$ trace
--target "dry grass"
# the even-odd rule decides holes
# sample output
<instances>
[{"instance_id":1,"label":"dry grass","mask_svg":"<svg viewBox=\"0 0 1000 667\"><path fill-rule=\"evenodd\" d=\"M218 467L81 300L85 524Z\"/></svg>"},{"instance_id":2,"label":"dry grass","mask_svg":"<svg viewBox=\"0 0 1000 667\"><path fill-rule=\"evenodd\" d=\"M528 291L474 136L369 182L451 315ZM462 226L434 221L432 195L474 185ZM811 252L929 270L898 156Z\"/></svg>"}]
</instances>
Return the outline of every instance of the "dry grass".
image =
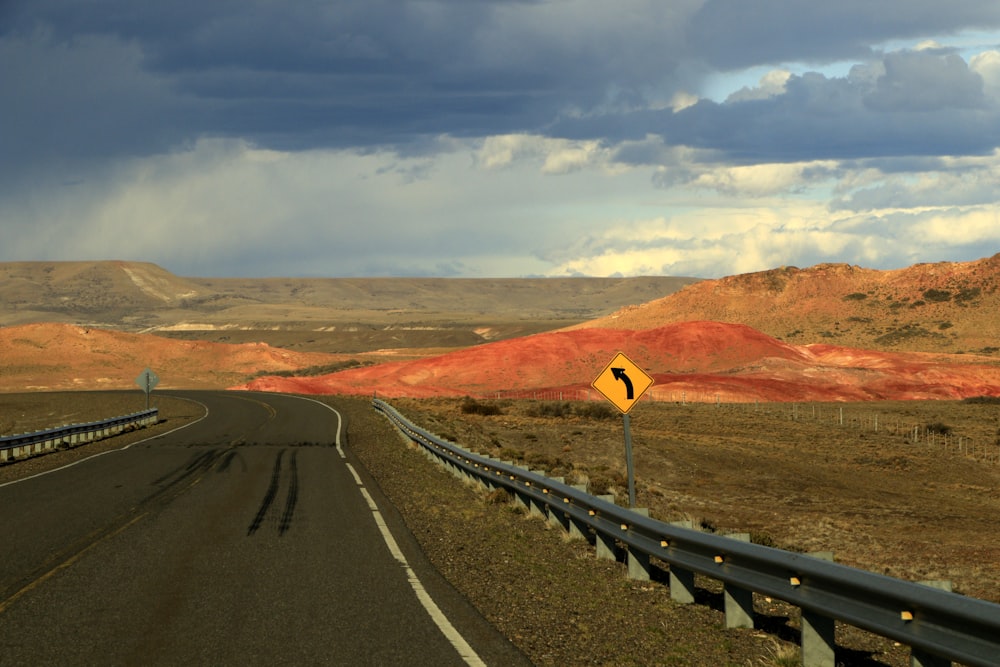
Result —
<instances>
[{"instance_id":1,"label":"dry grass","mask_svg":"<svg viewBox=\"0 0 1000 667\"><path fill-rule=\"evenodd\" d=\"M756 542L796 551L833 551L839 562L909 580L951 579L956 591L1000 603L1000 547L993 538L996 517L1000 509L1000 406L951 402L910 402L867 404L684 405L643 402L633 410L631 419L638 503L663 520L689 519L706 531L750 533ZM459 400L397 400L392 403L417 423L460 444L500 458L513 458L573 483L589 482L592 492L628 497L621 422L581 417L581 410L547 410L534 401L502 401L495 404L500 415L462 414Z\"/></svg>"}]
</instances>

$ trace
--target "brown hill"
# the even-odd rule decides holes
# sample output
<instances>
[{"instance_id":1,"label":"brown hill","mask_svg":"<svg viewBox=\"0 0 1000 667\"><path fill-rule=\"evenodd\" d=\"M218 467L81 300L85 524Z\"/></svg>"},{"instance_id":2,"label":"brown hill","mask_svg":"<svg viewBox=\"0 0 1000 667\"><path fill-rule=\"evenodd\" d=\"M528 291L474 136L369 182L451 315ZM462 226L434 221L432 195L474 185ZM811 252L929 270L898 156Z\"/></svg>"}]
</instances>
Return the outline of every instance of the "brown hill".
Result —
<instances>
[{"instance_id":1,"label":"brown hill","mask_svg":"<svg viewBox=\"0 0 1000 667\"><path fill-rule=\"evenodd\" d=\"M868 349L990 354L1000 351L1000 254L973 262L921 264L899 270L882 271L841 264L822 264L805 269L787 267L694 283L675 293L639 306L629 306L609 316L573 328L594 328L646 329L689 320L707 320L745 324L771 336L794 343L826 343Z\"/></svg>"},{"instance_id":2,"label":"brown hill","mask_svg":"<svg viewBox=\"0 0 1000 667\"><path fill-rule=\"evenodd\" d=\"M160 388L224 388L261 372L299 371L312 366L328 365L343 361L343 356L294 352L259 344L228 345L201 341L177 341L150 335L142 335L50 323L0 328L0 349L4 350L0 363L0 392L72 389L90 390L134 388L134 379L148 366L160 377Z\"/></svg>"},{"instance_id":3,"label":"brown hill","mask_svg":"<svg viewBox=\"0 0 1000 667\"><path fill-rule=\"evenodd\" d=\"M895 400L1000 395L1000 366L985 357L916 353L885 353L823 345L795 346L777 340L743 325L708 322L685 322L642 331L595 329L555 332L478 346L438 357L359 368L314 378L261 378L239 387L245 389L307 393L376 394L393 397L528 395L573 398L597 397L589 385L618 351L623 351L656 380L650 394L655 400L726 401L770 401Z\"/></svg>"},{"instance_id":4,"label":"brown hill","mask_svg":"<svg viewBox=\"0 0 1000 667\"><path fill-rule=\"evenodd\" d=\"M153 264L105 260L101 262L40 262L0 263L0 326L40 322L59 322L133 332L152 332L180 339L238 343L264 341L275 346L310 351L357 353L386 348L461 347L563 327L609 314L623 306L657 299L695 281L691 278L656 277L620 278L458 279L446 278L180 278Z\"/></svg>"},{"instance_id":5,"label":"brown hill","mask_svg":"<svg viewBox=\"0 0 1000 667\"><path fill-rule=\"evenodd\" d=\"M145 322L150 313L176 308L185 301L206 294L202 288L153 264L136 262L105 261L101 262L28 262L0 263L0 326L33 322L113 323L127 329L134 323Z\"/></svg>"}]
</instances>

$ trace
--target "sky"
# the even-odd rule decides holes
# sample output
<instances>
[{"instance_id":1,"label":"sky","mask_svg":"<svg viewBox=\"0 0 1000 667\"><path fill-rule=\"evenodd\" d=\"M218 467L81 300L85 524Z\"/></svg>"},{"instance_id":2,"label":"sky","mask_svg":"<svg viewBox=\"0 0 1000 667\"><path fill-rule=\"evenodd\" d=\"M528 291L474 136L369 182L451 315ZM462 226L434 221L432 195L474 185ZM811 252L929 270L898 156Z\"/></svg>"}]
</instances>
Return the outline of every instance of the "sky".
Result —
<instances>
[{"instance_id":1,"label":"sky","mask_svg":"<svg viewBox=\"0 0 1000 667\"><path fill-rule=\"evenodd\" d=\"M1000 253L1000 4L993 0L670 0L289 0L0 0L0 261L121 259L153 262L181 276L480 277L673 275L707 278L829 261L889 270L922 262L969 261Z\"/></svg>"}]
</instances>

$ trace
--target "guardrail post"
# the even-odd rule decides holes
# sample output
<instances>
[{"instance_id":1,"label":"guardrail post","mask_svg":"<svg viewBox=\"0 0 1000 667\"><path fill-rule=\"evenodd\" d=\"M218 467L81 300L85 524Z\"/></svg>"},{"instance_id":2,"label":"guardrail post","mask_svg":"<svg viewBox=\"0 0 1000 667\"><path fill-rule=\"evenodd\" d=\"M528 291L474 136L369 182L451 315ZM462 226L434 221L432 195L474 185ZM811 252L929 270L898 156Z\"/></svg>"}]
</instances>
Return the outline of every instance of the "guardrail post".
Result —
<instances>
[{"instance_id":1,"label":"guardrail post","mask_svg":"<svg viewBox=\"0 0 1000 667\"><path fill-rule=\"evenodd\" d=\"M723 587L726 628L754 628L753 595L752 590L725 583ZM728 538L750 543L750 535L745 533L728 534Z\"/></svg>"},{"instance_id":2,"label":"guardrail post","mask_svg":"<svg viewBox=\"0 0 1000 667\"><path fill-rule=\"evenodd\" d=\"M932 655L915 648L911 652L910 667L951 667L952 661L947 659Z\"/></svg>"},{"instance_id":3,"label":"guardrail post","mask_svg":"<svg viewBox=\"0 0 1000 667\"><path fill-rule=\"evenodd\" d=\"M558 505L556 500L550 500L546 507L548 520L551 525L560 527L564 530L568 530L568 519L563 511ZM565 477L551 477L552 481L562 484L565 483Z\"/></svg>"},{"instance_id":4,"label":"guardrail post","mask_svg":"<svg viewBox=\"0 0 1000 667\"><path fill-rule=\"evenodd\" d=\"M627 568L628 578L641 581L648 581L650 578L650 556L629 546L627 553ZM631 511L645 517L649 517L650 513L648 508L631 508Z\"/></svg>"},{"instance_id":5,"label":"guardrail post","mask_svg":"<svg viewBox=\"0 0 1000 667\"><path fill-rule=\"evenodd\" d=\"M521 490L521 487L514 487L513 493L516 504L519 505L522 509L530 511L530 505L529 496ZM518 468L523 469L522 467L518 466Z\"/></svg>"},{"instance_id":6,"label":"guardrail post","mask_svg":"<svg viewBox=\"0 0 1000 667\"><path fill-rule=\"evenodd\" d=\"M800 609L801 625L801 641L802 663L803 667L835 667L835 623L834 619L806 609ZM811 557L830 562L834 562L834 553L830 551L819 551L805 554Z\"/></svg>"},{"instance_id":7,"label":"guardrail post","mask_svg":"<svg viewBox=\"0 0 1000 667\"><path fill-rule=\"evenodd\" d=\"M598 529L595 533L595 551L597 559L608 560L616 560L615 545L615 541L612 536ZM615 494L598 495L598 498L610 503L615 503Z\"/></svg>"},{"instance_id":8,"label":"guardrail post","mask_svg":"<svg viewBox=\"0 0 1000 667\"><path fill-rule=\"evenodd\" d=\"M568 520L567 530L571 539L582 539L589 542L589 534L588 526L584 523L579 521L571 516L567 515L567 522ZM587 493L588 487L586 484L573 484L573 488Z\"/></svg>"},{"instance_id":9,"label":"guardrail post","mask_svg":"<svg viewBox=\"0 0 1000 667\"><path fill-rule=\"evenodd\" d=\"M950 660L934 655L928 653L918 648L911 648L910 667L951 667L952 663ZM950 580L925 580L917 583L934 588L947 591L952 591L952 584Z\"/></svg>"},{"instance_id":10,"label":"guardrail post","mask_svg":"<svg viewBox=\"0 0 1000 667\"><path fill-rule=\"evenodd\" d=\"M546 518L547 514L545 505L540 501L530 496L528 504L529 508L529 515ZM547 473L543 470L531 470L532 473L543 476Z\"/></svg>"},{"instance_id":11,"label":"guardrail post","mask_svg":"<svg viewBox=\"0 0 1000 667\"><path fill-rule=\"evenodd\" d=\"M801 640L802 662L803 667L835 667L835 620L822 615L802 608L801 613Z\"/></svg>"},{"instance_id":12,"label":"guardrail post","mask_svg":"<svg viewBox=\"0 0 1000 667\"><path fill-rule=\"evenodd\" d=\"M695 602L695 593L694 572L671 564L669 566L669 587L671 599L677 603L686 604L691 604ZM688 529L694 529L693 521L689 520L671 522L672 525Z\"/></svg>"},{"instance_id":13,"label":"guardrail post","mask_svg":"<svg viewBox=\"0 0 1000 667\"><path fill-rule=\"evenodd\" d=\"M495 474L492 470L492 465L488 465L489 470L484 469L482 478L481 479L481 483L488 492L491 492L497 488L497 485L494 478ZM484 456L491 464L495 460L489 456Z\"/></svg>"}]
</instances>

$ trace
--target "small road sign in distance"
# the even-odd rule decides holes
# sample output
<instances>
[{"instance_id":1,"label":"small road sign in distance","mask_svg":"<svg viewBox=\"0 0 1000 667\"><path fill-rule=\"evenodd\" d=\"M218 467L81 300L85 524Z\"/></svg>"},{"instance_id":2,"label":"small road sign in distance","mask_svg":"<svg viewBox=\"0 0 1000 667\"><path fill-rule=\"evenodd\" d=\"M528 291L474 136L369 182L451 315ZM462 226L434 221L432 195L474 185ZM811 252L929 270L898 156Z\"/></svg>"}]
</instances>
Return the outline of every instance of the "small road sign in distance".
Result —
<instances>
[{"instance_id":1,"label":"small road sign in distance","mask_svg":"<svg viewBox=\"0 0 1000 667\"><path fill-rule=\"evenodd\" d=\"M619 352L596 378L591 385L613 404L624 414L628 413L634 405L654 382L652 378L641 369L624 354Z\"/></svg>"}]
</instances>

